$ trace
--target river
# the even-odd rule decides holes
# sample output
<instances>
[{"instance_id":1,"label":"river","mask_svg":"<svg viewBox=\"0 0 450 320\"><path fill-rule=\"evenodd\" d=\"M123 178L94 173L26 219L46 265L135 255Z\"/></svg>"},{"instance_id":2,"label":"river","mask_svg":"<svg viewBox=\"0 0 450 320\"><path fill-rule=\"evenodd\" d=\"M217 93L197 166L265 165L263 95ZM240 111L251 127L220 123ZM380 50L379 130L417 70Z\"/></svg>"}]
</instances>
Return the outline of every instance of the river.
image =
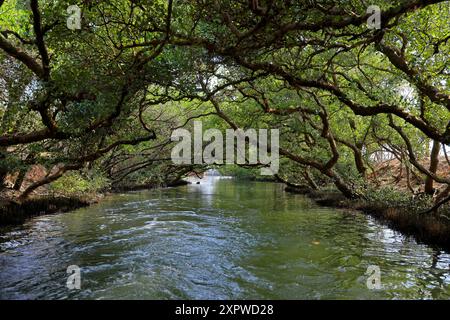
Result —
<instances>
[{"instance_id":1,"label":"river","mask_svg":"<svg viewBox=\"0 0 450 320\"><path fill-rule=\"evenodd\" d=\"M0 229L0 299L450 299L450 255L408 239L364 214L320 207L304 196L285 193L281 184L238 181L209 176L199 184L173 188L109 196L99 204L64 214L41 216L30 220L22 226ZM69 290L66 285L68 267L75 265L80 268L81 290ZM379 289L368 288L366 280L374 274L365 274L369 266L380 270Z\"/></svg>"}]
</instances>

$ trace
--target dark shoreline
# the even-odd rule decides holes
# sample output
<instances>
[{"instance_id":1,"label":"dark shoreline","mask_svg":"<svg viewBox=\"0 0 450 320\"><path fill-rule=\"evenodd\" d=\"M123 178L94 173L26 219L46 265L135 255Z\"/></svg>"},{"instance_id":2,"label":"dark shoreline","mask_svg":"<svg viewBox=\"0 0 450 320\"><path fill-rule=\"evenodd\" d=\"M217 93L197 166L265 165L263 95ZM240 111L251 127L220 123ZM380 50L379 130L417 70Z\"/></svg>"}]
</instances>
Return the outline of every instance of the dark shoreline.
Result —
<instances>
[{"instance_id":1,"label":"dark shoreline","mask_svg":"<svg viewBox=\"0 0 450 320\"><path fill-rule=\"evenodd\" d=\"M89 206L99 201L96 199L84 199L80 197L64 197L44 196L37 198L33 198L20 203L13 201L0 201L0 226L17 225L23 224L27 219L42 215L66 212Z\"/></svg>"},{"instance_id":2,"label":"dark shoreline","mask_svg":"<svg viewBox=\"0 0 450 320\"><path fill-rule=\"evenodd\" d=\"M102 194L97 194L96 196L86 197L82 197L72 196L68 197L62 196L51 196L49 195L31 198L20 203L13 200L5 199L0 199L0 227L23 224L28 219L38 216L50 214L69 212L80 208L87 207L100 201L103 196ZM186 180L179 181L160 186L154 185L140 185L117 188L107 191L111 194L144 190L149 190L159 188L165 188L183 186L189 184Z\"/></svg>"},{"instance_id":3,"label":"dark shoreline","mask_svg":"<svg viewBox=\"0 0 450 320\"><path fill-rule=\"evenodd\" d=\"M298 188L287 186L284 191L295 194L301 194L307 196L320 206L346 210L352 210L364 213L373 217L378 221L383 224L407 237L411 237L419 243L425 244L438 250L444 250L450 253L450 221L442 218L438 218L430 214L423 215L416 213L408 212L406 208L392 207L388 207L374 203L370 203L363 200L351 200L347 199L341 194L337 192L325 191L316 191L305 188Z\"/></svg>"},{"instance_id":4,"label":"dark shoreline","mask_svg":"<svg viewBox=\"0 0 450 320\"><path fill-rule=\"evenodd\" d=\"M180 180L173 182L162 185L144 184L140 185L124 186L112 188L110 192L112 193L127 192L133 191L148 190L160 188L168 188L182 186L191 184L190 182L183 180Z\"/></svg>"}]
</instances>

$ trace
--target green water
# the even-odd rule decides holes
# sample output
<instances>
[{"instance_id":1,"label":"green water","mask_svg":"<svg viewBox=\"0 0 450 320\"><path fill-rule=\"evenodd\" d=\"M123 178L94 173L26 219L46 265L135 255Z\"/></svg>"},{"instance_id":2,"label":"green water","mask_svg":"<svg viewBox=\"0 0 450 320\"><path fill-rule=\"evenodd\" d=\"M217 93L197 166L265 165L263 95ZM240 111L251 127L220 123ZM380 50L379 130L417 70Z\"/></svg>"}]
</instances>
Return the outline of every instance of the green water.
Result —
<instances>
[{"instance_id":1,"label":"green water","mask_svg":"<svg viewBox=\"0 0 450 320\"><path fill-rule=\"evenodd\" d=\"M267 183L245 183L227 179L210 178L201 184L170 189L115 195L98 205L64 214L38 217L20 227L0 231L0 298L5 299L307 299L448 299L450 295L450 254L435 251L431 248L404 237L364 215L319 207L303 196L284 193L282 185ZM67 269L71 264L81 267L81 290L70 290L66 287ZM369 265L379 266L381 273L381 290L368 290L366 272Z\"/></svg>"}]
</instances>

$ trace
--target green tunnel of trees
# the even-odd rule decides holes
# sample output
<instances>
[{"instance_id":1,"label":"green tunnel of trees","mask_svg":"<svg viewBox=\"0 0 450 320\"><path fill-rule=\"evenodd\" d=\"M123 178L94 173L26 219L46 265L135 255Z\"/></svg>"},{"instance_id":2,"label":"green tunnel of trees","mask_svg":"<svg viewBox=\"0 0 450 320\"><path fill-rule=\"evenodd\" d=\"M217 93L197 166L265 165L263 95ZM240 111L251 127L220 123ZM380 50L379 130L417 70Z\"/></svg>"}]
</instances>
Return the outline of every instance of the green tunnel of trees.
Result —
<instances>
[{"instance_id":1,"label":"green tunnel of trees","mask_svg":"<svg viewBox=\"0 0 450 320\"><path fill-rule=\"evenodd\" d=\"M202 120L205 128L272 128L280 130L280 171L276 178L286 183L316 189L332 186L348 198L363 198L378 186L376 166L388 159L396 159L407 176L407 192L429 194L437 206L448 200L450 189L450 172L438 168L449 168L450 122L450 73L449 64L450 42L450 2L435 0L375 0L369 3L363 0L328 1L158 0L80 0L76 1L24 0L0 0L0 182L2 189L15 189L23 200L40 187L57 184L68 178L87 177L101 186L111 186L175 181L192 171L203 170L201 166L176 166L170 161L171 133L176 128L191 128L193 120ZM75 4L81 9L81 29L71 30L67 25L68 7ZM24 175L36 164L45 167L48 174L30 184L23 185ZM381 28L369 28L367 22L371 14L367 12L368 5L377 5L381 10ZM12 185L7 185L8 178L14 177ZM395 187L394 181L383 187Z\"/></svg>"}]
</instances>

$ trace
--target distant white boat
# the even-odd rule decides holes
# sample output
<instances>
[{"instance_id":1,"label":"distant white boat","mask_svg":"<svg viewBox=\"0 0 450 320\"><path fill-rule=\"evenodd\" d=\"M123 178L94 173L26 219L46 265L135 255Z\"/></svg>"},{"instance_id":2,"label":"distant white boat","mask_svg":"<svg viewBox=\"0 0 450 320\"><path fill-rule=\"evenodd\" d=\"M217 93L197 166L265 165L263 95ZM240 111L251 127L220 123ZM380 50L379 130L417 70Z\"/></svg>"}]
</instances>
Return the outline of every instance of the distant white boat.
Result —
<instances>
[{"instance_id":1,"label":"distant white boat","mask_svg":"<svg viewBox=\"0 0 450 320\"><path fill-rule=\"evenodd\" d=\"M211 169L207 170L204 174L204 176L221 176L220 172L218 170L214 169Z\"/></svg>"}]
</instances>

